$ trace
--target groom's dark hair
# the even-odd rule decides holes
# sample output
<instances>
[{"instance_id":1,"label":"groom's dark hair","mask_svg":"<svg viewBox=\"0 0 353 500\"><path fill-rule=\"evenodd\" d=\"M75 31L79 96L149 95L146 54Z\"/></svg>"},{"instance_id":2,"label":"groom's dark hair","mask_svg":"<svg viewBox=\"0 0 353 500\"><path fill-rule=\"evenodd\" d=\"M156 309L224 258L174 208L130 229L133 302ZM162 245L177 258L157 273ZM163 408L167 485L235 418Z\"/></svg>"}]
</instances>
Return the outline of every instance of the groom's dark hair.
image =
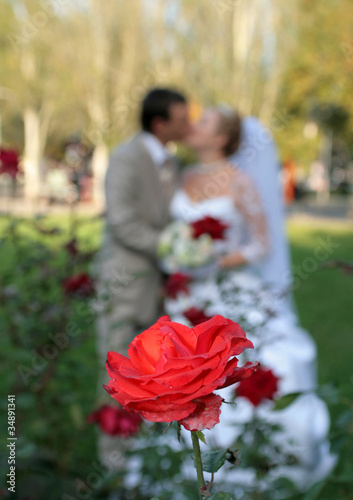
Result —
<instances>
[{"instance_id":1,"label":"groom's dark hair","mask_svg":"<svg viewBox=\"0 0 353 500\"><path fill-rule=\"evenodd\" d=\"M147 93L142 102L141 115L140 117L142 129L150 133L153 120L157 117L167 120L169 119L170 115L169 116L170 105L177 103L187 103L186 98L180 93L172 89L166 88L154 88Z\"/></svg>"}]
</instances>

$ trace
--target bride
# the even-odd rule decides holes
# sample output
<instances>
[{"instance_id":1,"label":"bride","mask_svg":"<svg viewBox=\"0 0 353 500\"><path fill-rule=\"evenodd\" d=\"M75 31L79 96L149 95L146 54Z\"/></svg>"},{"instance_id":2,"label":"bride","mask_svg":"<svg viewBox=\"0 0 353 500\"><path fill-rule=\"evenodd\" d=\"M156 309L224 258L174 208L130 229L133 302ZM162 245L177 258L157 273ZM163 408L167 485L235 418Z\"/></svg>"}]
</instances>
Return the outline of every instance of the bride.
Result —
<instances>
[{"instance_id":1,"label":"bride","mask_svg":"<svg viewBox=\"0 0 353 500\"><path fill-rule=\"evenodd\" d=\"M303 491L327 475L335 465L335 458L330 453L327 438L330 423L327 407L316 395L316 350L314 342L307 332L298 326L295 315L285 304L283 297L275 296L254 271L254 264L264 259L271 251L265 217L259 196L250 179L229 161L228 157L234 154L239 146L241 122L236 112L224 105L206 110L187 138L188 145L197 153L199 163L186 168L183 173L180 186L171 202L171 214L173 219L191 223L208 216L221 222L225 229L223 237L214 242L217 258L217 265L195 275L189 285L189 293L166 299L165 308L172 320L190 325L218 313L239 323L256 346L251 358L260 361L263 367L271 369L279 380L279 395L301 393L284 410L274 412L272 402L265 403L256 409L258 417L269 423L281 426L274 438L297 458L292 464L283 463L274 468L270 475L274 478L286 476ZM247 400L238 396L235 405L223 404L220 423L211 430L205 432L207 443L217 447L228 448L236 442L242 424L248 421L253 413L252 404ZM223 468L216 474L216 482L250 483L254 482L254 471L234 468ZM234 399L234 386L219 392L226 402Z\"/></svg>"}]
</instances>

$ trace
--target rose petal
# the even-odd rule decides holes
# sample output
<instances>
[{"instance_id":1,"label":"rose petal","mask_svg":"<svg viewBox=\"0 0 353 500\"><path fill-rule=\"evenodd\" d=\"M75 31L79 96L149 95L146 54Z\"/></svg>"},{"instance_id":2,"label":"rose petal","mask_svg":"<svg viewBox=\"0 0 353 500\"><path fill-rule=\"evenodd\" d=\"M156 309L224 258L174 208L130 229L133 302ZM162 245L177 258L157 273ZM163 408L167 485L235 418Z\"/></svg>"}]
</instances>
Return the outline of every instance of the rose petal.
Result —
<instances>
[{"instance_id":1,"label":"rose petal","mask_svg":"<svg viewBox=\"0 0 353 500\"><path fill-rule=\"evenodd\" d=\"M214 427L219 421L219 416L221 412L220 408L222 403L224 401L219 395L211 394L204 397L193 401L198 404L197 405L196 409L191 415L184 419L179 421L187 430L194 431L200 431L206 429L210 429Z\"/></svg>"},{"instance_id":2,"label":"rose petal","mask_svg":"<svg viewBox=\"0 0 353 500\"><path fill-rule=\"evenodd\" d=\"M220 329L228 324L230 320L228 320L219 315L217 315L201 324L195 326L193 329L197 336L197 341L196 352L199 353L204 352L208 352L213 342L219 333Z\"/></svg>"},{"instance_id":3,"label":"rose petal","mask_svg":"<svg viewBox=\"0 0 353 500\"><path fill-rule=\"evenodd\" d=\"M161 354L161 349L162 339L159 327L156 328L156 325L153 326L136 337L135 338L129 348L128 353L130 359L134 362L134 366L139 370L143 372L146 366L146 359L149 366L147 373L151 373L151 371L156 364Z\"/></svg>"},{"instance_id":4,"label":"rose petal","mask_svg":"<svg viewBox=\"0 0 353 500\"><path fill-rule=\"evenodd\" d=\"M116 378L110 380L108 384L109 387L113 387L116 391L116 395L120 393L123 397L125 393L130 400L142 399L147 398L147 399L152 398L156 395L148 390L140 384L136 383L136 380L128 378L121 377L119 373L117 373L113 376Z\"/></svg>"},{"instance_id":5,"label":"rose petal","mask_svg":"<svg viewBox=\"0 0 353 500\"><path fill-rule=\"evenodd\" d=\"M164 404L159 401L157 403L151 402L150 403L146 402L139 404L135 406L133 403L126 408L133 411L138 413L147 420L155 422L169 422L182 420L192 414L196 408L196 403L191 401L189 403L182 406L175 404Z\"/></svg>"},{"instance_id":6,"label":"rose petal","mask_svg":"<svg viewBox=\"0 0 353 500\"><path fill-rule=\"evenodd\" d=\"M121 366L132 367L132 365L130 359L120 354L113 351L109 351L107 354L107 369L110 376L110 377L114 378L115 373L120 371Z\"/></svg>"},{"instance_id":7,"label":"rose petal","mask_svg":"<svg viewBox=\"0 0 353 500\"><path fill-rule=\"evenodd\" d=\"M166 326L169 330L173 332L173 338L181 345L185 346L185 348L189 350L190 354L195 352L197 341L197 337L194 331L185 325L173 322L169 322ZM163 326L161 329L162 333L166 330Z\"/></svg>"},{"instance_id":8,"label":"rose petal","mask_svg":"<svg viewBox=\"0 0 353 500\"><path fill-rule=\"evenodd\" d=\"M222 383L216 388L218 389L225 388L247 378L251 377L256 371L259 365L259 362L251 363L253 362L248 362L242 367L238 367L234 366L235 362L232 360L228 362L229 368L223 373L226 377Z\"/></svg>"}]
</instances>

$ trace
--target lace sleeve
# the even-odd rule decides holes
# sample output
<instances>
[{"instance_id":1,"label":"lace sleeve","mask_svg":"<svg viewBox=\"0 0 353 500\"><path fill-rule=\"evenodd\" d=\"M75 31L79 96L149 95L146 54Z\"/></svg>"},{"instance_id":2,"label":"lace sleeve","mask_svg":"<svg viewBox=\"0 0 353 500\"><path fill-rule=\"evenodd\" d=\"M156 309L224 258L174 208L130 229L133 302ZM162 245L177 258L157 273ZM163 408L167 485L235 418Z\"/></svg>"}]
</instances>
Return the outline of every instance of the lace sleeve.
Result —
<instances>
[{"instance_id":1,"label":"lace sleeve","mask_svg":"<svg viewBox=\"0 0 353 500\"><path fill-rule=\"evenodd\" d=\"M241 172L236 171L233 182L232 193L235 205L243 216L247 225L249 236L248 240L238 250L241 255L249 262L253 263L262 259L266 256L269 251L269 241L267 224L260 197L251 179Z\"/></svg>"}]
</instances>

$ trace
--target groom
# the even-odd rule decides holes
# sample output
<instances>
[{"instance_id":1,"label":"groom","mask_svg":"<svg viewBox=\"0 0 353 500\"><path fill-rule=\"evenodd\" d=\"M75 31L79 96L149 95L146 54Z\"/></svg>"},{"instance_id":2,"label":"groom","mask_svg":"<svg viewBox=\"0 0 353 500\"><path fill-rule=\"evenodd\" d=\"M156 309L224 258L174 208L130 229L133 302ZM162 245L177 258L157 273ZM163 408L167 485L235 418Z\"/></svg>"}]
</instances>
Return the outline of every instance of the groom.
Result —
<instances>
[{"instance_id":1,"label":"groom","mask_svg":"<svg viewBox=\"0 0 353 500\"><path fill-rule=\"evenodd\" d=\"M107 380L105 365L108 351L115 351L126 355L128 346L135 336L151 326L161 314L159 296L161 277L157 263L157 245L159 236L168 221L169 205L176 183L176 169L165 147L169 141L182 141L189 131L189 116L186 98L181 94L169 88L154 88L142 100L140 115L141 131L126 143L115 148L111 155L106 175L105 185L106 203L106 219L102 246L96 261L98 304L97 326L99 362L100 368L98 401L105 402L104 398L105 392L102 386ZM124 443L105 434L100 434L98 441L98 451L101 461L111 468L118 469L124 461Z\"/></svg>"},{"instance_id":2,"label":"groom","mask_svg":"<svg viewBox=\"0 0 353 500\"><path fill-rule=\"evenodd\" d=\"M98 342L100 354L100 365L105 366L107 352L111 350L126 354L128 345L136 335L155 322L160 312L158 295L161 279L157 264L156 252L159 235L168 221L169 203L176 184L176 169L165 147L169 141L182 141L189 131L188 107L185 96L168 88L155 88L148 92L142 102L140 114L141 131L126 143L114 149L111 155L106 175L105 187L106 199L106 220L102 247L99 253L98 266L98 291L105 301L105 306L98 319Z\"/></svg>"}]
</instances>

